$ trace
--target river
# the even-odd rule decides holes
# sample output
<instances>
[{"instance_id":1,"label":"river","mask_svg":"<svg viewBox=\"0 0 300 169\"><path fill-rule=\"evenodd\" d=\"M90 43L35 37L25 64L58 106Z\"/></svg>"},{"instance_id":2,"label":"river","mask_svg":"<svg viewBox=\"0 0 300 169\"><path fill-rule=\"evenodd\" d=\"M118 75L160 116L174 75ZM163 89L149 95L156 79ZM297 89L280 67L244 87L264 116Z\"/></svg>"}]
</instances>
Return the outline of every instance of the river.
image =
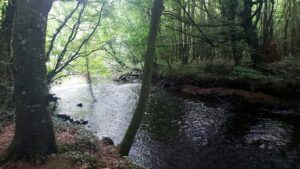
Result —
<instances>
[{"instance_id":1,"label":"river","mask_svg":"<svg viewBox=\"0 0 300 169\"><path fill-rule=\"evenodd\" d=\"M129 156L137 164L150 169L300 169L300 120L296 118L281 118L274 116L266 116L264 113L250 107L245 107L223 98L204 98L194 97L172 92L154 86L151 91L149 108L145 115L143 122L139 130ZM87 128L95 133L99 138L106 137L112 138L115 144L119 144L128 126L138 99L138 95L140 88L140 83L129 83L123 84L110 81L103 81L96 83L93 87L97 102L93 103L88 85L84 79L79 77L70 79L59 85L53 86L51 92L60 98L57 113L70 115L73 119L82 119L90 121ZM82 103L84 107L77 107L77 103Z\"/></svg>"}]
</instances>

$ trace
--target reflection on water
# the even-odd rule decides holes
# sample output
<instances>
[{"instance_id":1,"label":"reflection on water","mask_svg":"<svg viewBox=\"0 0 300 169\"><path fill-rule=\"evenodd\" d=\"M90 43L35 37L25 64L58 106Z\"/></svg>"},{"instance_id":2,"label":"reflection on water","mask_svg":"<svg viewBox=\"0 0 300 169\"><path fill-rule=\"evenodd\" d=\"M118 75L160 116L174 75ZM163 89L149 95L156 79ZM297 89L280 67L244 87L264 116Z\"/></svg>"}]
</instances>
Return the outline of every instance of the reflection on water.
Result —
<instances>
[{"instance_id":1,"label":"reflection on water","mask_svg":"<svg viewBox=\"0 0 300 169\"><path fill-rule=\"evenodd\" d=\"M229 103L220 101L214 104L194 98L189 98L172 94L161 89L153 88L150 98L149 110L146 114L142 125L140 128L130 153L130 157L134 162L147 168L160 169L224 169L228 168L233 169L267 169L272 168L285 169L295 169L300 168L299 159L299 121L294 119L282 121L265 117L261 117L246 111L233 111L227 108ZM68 114L75 118L88 120L90 129L99 137L107 136L112 138L116 144L119 144L129 123L138 98L138 94L140 87L139 83L120 84L112 82L101 82L93 86L97 101L93 105L86 81L79 78L71 83L65 83L53 87L52 92L62 99L59 104L58 113ZM84 103L82 108L75 106L79 103Z\"/></svg>"},{"instance_id":2,"label":"reflection on water","mask_svg":"<svg viewBox=\"0 0 300 169\"><path fill-rule=\"evenodd\" d=\"M87 85L84 79L78 78L73 80L80 82L78 83L67 84L69 85L64 84L59 85L52 88L52 92L56 94L56 96L61 98L57 111L62 114L66 114L70 115L76 119L84 119L89 121L88 125L95 134L101 138L106 136L112 138L115 144L119 144L121 140L125 133L127 127L131 119L134 108L138 98L138 92L140 88L140 84L122 84L122 85L112 82L99 83L99 84L93 86L94 92L97 102L93 103L93 100L91 96ZM83 103L83 108L75 106L79 103ZM69 86L69 90L67 87L65 86Z\"/></svg>"}]
</instances>

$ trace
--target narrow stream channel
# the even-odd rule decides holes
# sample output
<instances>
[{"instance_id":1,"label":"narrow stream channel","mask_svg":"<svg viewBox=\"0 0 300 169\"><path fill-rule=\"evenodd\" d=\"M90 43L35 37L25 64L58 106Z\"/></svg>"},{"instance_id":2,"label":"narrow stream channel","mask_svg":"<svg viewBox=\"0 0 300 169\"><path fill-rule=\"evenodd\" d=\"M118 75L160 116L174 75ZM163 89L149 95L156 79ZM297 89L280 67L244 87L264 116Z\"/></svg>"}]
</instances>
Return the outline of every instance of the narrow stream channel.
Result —
<instances>
[{"instance_id":1,"label":"narrow stream channel","mask_svg":"<svg viewBox=\"0 0 300 169\"><path fill-rule=\"evenodd\" d=\"M153 88L151 92L149 110L146 114L142 125L139 130L134 144L130 153L130 158L136 163L146 168L153 169L300 169L300 120L295 118L291 119L284 119L264 116L263 114L254 110L236 107L231 102L220 99L219 100L203 99L172 93L159 88ZM73 78L61 85L57 85L52 88L52 93L61 98L57 111L58 113L71 115L74 119L84 119L89 121L88 128L92 131L100 138L106 136L112 138L115 144L119 144L129 123L138 98L140 83L119 84L111 81L100 82L93 87L97 101L93 105L88 86L83 78ZM83 108L75 106L79 103L83 103Z\"/></svg>"}]
</instances>

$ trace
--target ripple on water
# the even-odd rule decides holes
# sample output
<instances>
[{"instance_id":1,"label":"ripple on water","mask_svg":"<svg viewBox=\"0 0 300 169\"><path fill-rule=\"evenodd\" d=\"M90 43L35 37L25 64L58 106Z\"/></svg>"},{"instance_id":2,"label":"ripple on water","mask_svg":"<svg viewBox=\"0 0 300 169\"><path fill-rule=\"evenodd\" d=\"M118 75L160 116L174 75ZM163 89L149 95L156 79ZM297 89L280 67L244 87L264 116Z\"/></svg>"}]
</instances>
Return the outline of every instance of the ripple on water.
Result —
<instances>
[{"instance_id":1,"label":"ripple on water","mask_svg":"<svg viewBox=\"0 0 300 169\"><path fill-rule=\"evenodd\" d=\"M270 149L276 146L285 146L290 142L292 133L292 129L290 126L279 121L275 121L270 119L262 118L260 118L258 123L250 127L250 131L249 132L245 137L245 142L249 144L255 144L260 146L260 148L265 149L265 148Z\"/></svg>"},{"instance_id":2,"label":"ripple on water","mask_svg":"<svg viewBox=\"0 0 300 169\"><path fill-rule=\"evenodd\" d=\"M107 136L113 139L116 144L119 144L131 119L133 111L135 107L137 101L139 88L140 88L140 84L124 84L120 85L115 83L108 84L100 84L95 87L95 93L103 93L97 96L97 102L93 104L94 109L89 116L90 125L92 126L92 130L97 131L97 135L100 137Z\"/></svg>"}]
</instances>

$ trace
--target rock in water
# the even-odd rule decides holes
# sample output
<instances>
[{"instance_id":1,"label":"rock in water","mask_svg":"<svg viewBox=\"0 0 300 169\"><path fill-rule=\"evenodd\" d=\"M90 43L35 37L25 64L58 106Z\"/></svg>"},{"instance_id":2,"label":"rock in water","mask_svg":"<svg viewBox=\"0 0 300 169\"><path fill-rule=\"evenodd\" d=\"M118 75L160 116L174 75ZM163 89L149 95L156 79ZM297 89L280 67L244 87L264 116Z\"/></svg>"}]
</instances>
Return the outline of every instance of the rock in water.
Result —
<instances>
[{"instance_id":1,"label":"rock in water","mask_svg":"<svg viewBox=\"0 0 300 169\"><path fill-rule=\"evenodd\" d=\"M114 143L112 139L108 137L104 137L102 140L103 143L107 145L114 145Z\"/></svg>"},{"instance_id":2,"label":"rock in water","mask_svg":"<svg viewBox=\"0 0 300 169\"><path fill-rule=\"evenodd\" d=\"M64 121L68 121L72 118L71 117L65 114L57 114L56 116Z\"/></svg>"},{"instance_id":3,"label":"rock in water","mask_svg":"<svg viewBox=\"0 0 300 169\"><path fill-rule=\"evenodd\" d=\"M81 103L77 104L77 107L83 107L83 105L84 104Z\"/></svg>"},{"instance_id":4,"label":"rock in water","mask_svg":"<svg viewBox=\"0 0 300 169\"><path fill-rule=\"evenodd\" d=\"M84 120L82 121L81 122L82 125L87 125L88 123L89 122Z\"/></svg>"},{"instance_id":5,"label":"rock in water","mask_svg":"<svg viewBox=\"0 0 300 169\"><path fill-rule=\"evenodd\" d=\"M78 120L74 121L75 124L79 125L81 122Z\"/></svg>"}]
</instances>

